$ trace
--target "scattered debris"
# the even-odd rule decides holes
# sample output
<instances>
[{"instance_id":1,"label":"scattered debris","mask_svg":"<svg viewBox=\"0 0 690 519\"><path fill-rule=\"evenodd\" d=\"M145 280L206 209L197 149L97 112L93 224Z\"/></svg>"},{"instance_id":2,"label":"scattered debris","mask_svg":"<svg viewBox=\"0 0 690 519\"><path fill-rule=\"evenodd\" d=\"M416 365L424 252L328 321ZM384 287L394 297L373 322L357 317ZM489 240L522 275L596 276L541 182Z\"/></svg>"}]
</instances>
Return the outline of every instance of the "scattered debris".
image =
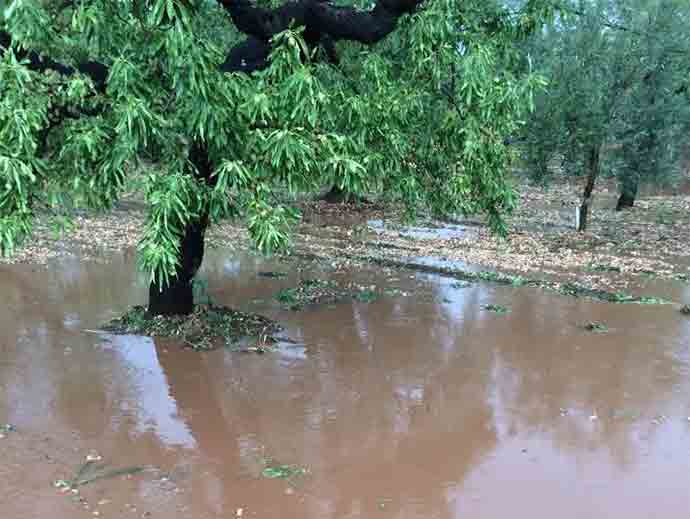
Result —
<instances>
[{"instance_id":1,"label":"scattered debris","mask_svg":"<svg viewBox=\"0 0 690 519\"><path fill-rule=\"evenodd\" d=\"M488 304L483 306L483 309L489 311L499 314L505 314L509 312L508 308L504 306L496 304Z\"/></svg>"},{"instance_id":2,"label":"scattered debris","mask_svg":"<svg viewBox=\"0 0 690 519\"><path fill-rule=\"evenodd\" d=\"M98 480L115 478L120 476L131 475L143 472L146 468L137 466L121 468L109 469L107 464L100 464L94 461L88 460L78 469L74 477L68 480L61 479L54 482L54 486L64 492L70 492L77 495L79 492L78 488L82 486Z\"/></svg>"},{"instance_id":3,"label":"scattered debris","mask_svg":"<svg viewBox=\"0 0 690 519\"><path fill-rule=\"evenodd\" d=\"M232 345L247 337L256 337L259 346L268 345L278 342L273 335L282 329L277 323L261 315L247 313L224 307L208 305L198 305L192 314L187 316L157 316L152 318L147 315L146 308L142 306L134 306L120 318L112 320L103 327L105 331L122 334L133 334L179 338L187 346L197 350L206 350L213 349L223 344Z\"/></svg>"},{"instance_id":4,"label":"scattered debris","mask_svg":"<svg viewBox=\"0 0 690 519\"><path fill-rule=\"evenodd\" d=\"M622 272L621 267L617 266L598 264L588 264L584 270L590 272L613 272L618 273ZM652 272L650 271L643 271L646 272Z\"/></svg>"},{"instance_id":5,"label":"scattered debris","mask_svg":"<svg viewBox=\"0 0 690 519\"><path fill-rule=\"evenodd\" d=\"M280 465L274 466L266 467L262 472L263 477L271 479L288 479L295 476L305 474L306 470L302 468L290 466L291 465Z\"/></svg>"},{"instance_id":6,"label":"scattered debris","mask_svg":"<svg viewBox=\"0 0 690 519\"><path fill-rule=\"evenodd\" d=\"M308 306L326 304L333 304L348 299L353 299L365 303L369 303L379 298L381 294L377 291L375 286L364 287L352 284L342 287L332 280L309 279L302 279L296 287L282 289L275 295L275 299L287 309L295 311L300 310Z\"/></svg>"},{"instance_id":7,"label":"scattered debris","mask_svg":"<svg viewBox=\"0 0 690 519\"><path fill-rule=\"evenodd\" d=\"M645 296L636 296L618 291L610 291L588 287L574 282L561 282L544 279L534 279L490 271L468 271L455 267L447 267L439 265L431 265L415 261L377 256L349 256L344 253L340 255L354 262L369 263L390 268L407 269L420 272L440 274L449 277L453 277L462 281L474 282L482 281L505 285L539 288L574 297L586 297L597 300L614 303L663 304L673 303L660 298ZM314 258L322 260L327 259L306 253L300 257Z\"/></svg>"},{"instance_id":8,"label":"scattered debris","mask_svg":"<svg viewBox=\"0 0 690 519\"><path fill-rule=\"evenodd\" d=\"M268 458L261 461L265 466L261 473L264 478L271 479L282 479L290 481L294 478L300 476L307 474L308 472L306 468L293 465L276 464L272 459Z\"/></svg>"},{"instance_id":9,"label":"scattered debris","mask_svg":"<svg viewBox=\"0 0 690 519\"><path fill-rule=\"evenodd\" d=\"M680 312L685 315L690 315L690 304L685 304L685 305L681 307Z\"/></svg>"},{"instance_id":10,"label":"scattered debris","mask_svg":"<svg viewBox=\"0 0 690 519\"><path fill-rule=\"evenodd\" d=\"M258 272L258 277L274 278L274 279L287 277L287 274L283 272L264 271L262 272Z\"/></svg>"},{"instance_id":11,"label":"scattered debris","mask_svg":"<svg viewBox=\"0 0 690 519\"><path fill-rule=\"evenodd\" d=\"M641 414L639 410L629 409L615 409L611 411L611 417L615 419L629 419L634 420L640 418Z\"/></svg>"},{"instance_id":12,"label":"scattered debris","mask_svg":"<svg viewBox=\"0 0 690 519\"><path fill-rule=\"evenodd\" d=\"M381 510L385 510L385 509L388 504L393 502L393 499L389 498L379 498L378 501L378 508Z\"/></svg>"},{"instance_id":13,"label":"scattered debris","mask_svg":"<svg viewBox=\"0 0 690 519\"><path fill-rule=\"evenodd\" d=\"M16 428L12 424L6 423L8 424L0 425L0 439L4 439L7 435L8 434L12 432L16 432Z\"/></svg>"},{"instance_id":14,"label":"scattered debris","mask_svg":"<svg viewBox=\"0 0 690 519\"><path fill-rule=\"evenodd\" d=\"M608 326L604 323L591 321L584 324L584 328L590 332L599 333L607 333L609 330Z\"/></svg>"}]
</instances>

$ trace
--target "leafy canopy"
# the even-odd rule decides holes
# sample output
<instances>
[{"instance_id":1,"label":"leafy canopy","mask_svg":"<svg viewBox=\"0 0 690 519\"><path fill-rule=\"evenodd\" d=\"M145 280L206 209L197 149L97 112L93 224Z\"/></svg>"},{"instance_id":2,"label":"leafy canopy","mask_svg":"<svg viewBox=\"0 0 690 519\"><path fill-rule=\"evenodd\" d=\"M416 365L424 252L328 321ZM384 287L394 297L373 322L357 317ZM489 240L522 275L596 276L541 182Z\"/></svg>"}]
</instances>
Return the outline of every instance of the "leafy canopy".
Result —
<instances>
[{"instance_id":1,"label":"leafy canopy","mask_svg":"<svg viewBox=\"0 0 690 519\"><path fill-rule=\"evenodd\" d=\"M106 87L102 90L86 75L33 71L10 50L0 58L0 249L9 255L29 233L38 212L62 218L76 208L110 209L135 180L144 192L150 212L139 248L142 267L160 281L174 275L184 226L207 213L212 223L227 218L242 218L259 249L268 252L285 246L298 213L281 195L314 191L329 183L355 193L375 193L404 203L411 215L425 208L437 215L483 213L496 231L504 231L504 217L516 204L508 173L514 154L503 141L519 129L532 104L533 91L544 85L516 46L552 13L548 2L535 0L507 5L497 0L430 0L417 12L400 20L397 30L373 49L346 41L338 42L339 66L327 64L314 52L308 58L300 26L278 34L268 69L250 74L223 74L219 68L229 47L244 39L216 2L197 0L127 0L58 2L35 0L4 1L0 30L9 33L16 48L31 49L72 67L92 59L108 67ZM189 151L195 141L208 147L214 170L214 182L199 182L192 173Z\"/></svg>"},{"instance_id":2,"label":"leafy canopy","mask_svg":"<svg viewBox=\"0 0 690 519\"><path fill-rule=\"evenodd\" d=\"M528 47L537 69L549 82L548 89L537 96L537 108L525 130L527 156L531 174L537 180L547 180L554 157L561 156L564 169L569 173L583 173L583 159L591 148L605 146L608 150L605 159L606 168L617 174L624 186L630 179L657 180L672 178L678 165L677 156L690 126L690 106L688 92L690 73L690 35L687 30L690 16L687 0L599 0L587 3L567 1L556 22L530 39Z\"/></svg>"}]
</instances>

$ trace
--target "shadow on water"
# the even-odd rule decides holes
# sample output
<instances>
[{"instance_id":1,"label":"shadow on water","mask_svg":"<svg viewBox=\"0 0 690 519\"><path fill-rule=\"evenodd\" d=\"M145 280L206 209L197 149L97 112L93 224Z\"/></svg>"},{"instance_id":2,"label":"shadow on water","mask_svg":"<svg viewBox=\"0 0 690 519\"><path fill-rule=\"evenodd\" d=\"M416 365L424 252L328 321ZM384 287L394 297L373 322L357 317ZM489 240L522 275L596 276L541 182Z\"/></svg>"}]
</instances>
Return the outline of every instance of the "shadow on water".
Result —
<instances>
[{"instance_id":1,"label":"shadow on water","mask_svg":"<svg viewBox=\"0 0 690 519\"><path fill-rule=\"evenodd\" d=\"M24 266L0 268L0 423L15 423L18 432L2 440L11 460L0 469L3 517L38 517L52 509L52 517L74 517L72 506L56 505L63 497L45 493L52 473L73 469L90 449L121 465L139 464L159 468L156 473L121 481L104 481L83 492L102 504L101 515L121 516L133 508L175 518L236 517L240 508L246 517L365 518L625 517L635 519L662 513L673 519L687 516L690 433L689 365L690 320L668 307L605 304L551 295L537 290L474 285L462 288L453 280L427 274L374 270L326 275L394 288L408 294L385 297L371 303L351 302L294 313L282 309L270 299L277 290L295 283L297 272L276 280L256 275L262 270L289 271L289 267L250 256L232 257L215 250L204 265L212 297L218 302L264 312L286 325L288 334L299 342L262 356L220 351L197 354L166 340L85 333L130 305L144 302L146 290L131 257L117 257L101 264L64 263L43 271ZM290 481L265 479L261 475L268 461L307 468L310 473ZM605 321L610 333L590 334L581 327L584 321ZM55 467L47 469L45 437L49 437ZM488 304L503 305L510 311L502 316L483 309Z\"/></svg>"}]
</instances>

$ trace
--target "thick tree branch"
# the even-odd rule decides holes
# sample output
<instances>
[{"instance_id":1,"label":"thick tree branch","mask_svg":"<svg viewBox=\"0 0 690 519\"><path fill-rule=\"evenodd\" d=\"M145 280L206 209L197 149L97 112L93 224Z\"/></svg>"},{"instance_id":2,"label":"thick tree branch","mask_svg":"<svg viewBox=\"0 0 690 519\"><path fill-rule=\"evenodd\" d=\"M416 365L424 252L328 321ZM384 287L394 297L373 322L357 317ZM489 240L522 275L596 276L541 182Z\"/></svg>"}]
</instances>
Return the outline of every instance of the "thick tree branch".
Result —
<instances>
[{"instance_id":1,"label":"thick tree branch","mask_svg":"<svg viewBox=\"0 0 690 519\"><path fill-rule=\"evenodd\" d=\"M376 6L370 11L364 11L356 8L335 6L324 0L292 0L275 9L267 9L255 6L250 0L216 0L228 11L237 29L248 35L248 39L233 48L221 68L226 72L239 71L250 72L267 68L271 46L271 38L292 26L304 28L304 39L310 49L321 45L330 63L338 64L338 59L334 43L338 40L356 41L366 44L373 44L383 39L395 29L398 20L402 15L414 12L425 0L379 0Z\"/></svg>"},{"instance_id":2,"label":"thick tree branch","mask_svg":"<svg viewBox=\"0 0 690 519\"><path fill-rule=\"evenodd\" d=\"M342 40L355 41L370 45L379 42L387 36L396 28L398 19L405 14L413 12L424 0L380 0L372 11L364 11L353 8L338 7L322 2L310 1L307 17L307 29L311 26L335 40Z\"/></svg>"},{"instance_id":3,"label":"thick tree branch","mask_svg":"<svg viewBox=\"0 0 690 519\"><path fill-rule=\"evenodd\" d=\"M38 52L21 49L15 50L17 58L21 59L25 59L29 61L27 68L33 71L41 73L50 70L67 77L71 76L78 72L88 76L93 82L97 90L102 93L105 91L108 73L108 67L98 62L90 61L78 64L75 68L42 56ZM0 30L0 53L4 53L12 44L12 39L9 33Z\"/></svg>"},{"instance_id":4,"label":"thick tree branch","mask_svg":"<svg viewBox=\"0 0 690 519\"><path fill-rule=\"evenodd\" d=\"M268 65L268 60L271 49L270 43L250 35L248 39L240 43L231 49L225 61L220 67L223 72L250 72L265 69Z\"/></svg>"},{"instance_id":5,"label":"thick tree branch","mask_svg":"<svg viewBox=\"0 0 690 519\"><path fill-rule=\"evenodd\" d=\"M380 0L372 11L365 11L351 7L337 7L324 0L301 0L291 1L273 10L257 7L248 0L217 0L228 11L235 25L240 31L250 36L267 41L275 35L289 28L290 24L304 27L307 33L328 35L333 39L356 41L369 44L377 43L395 29L398 18L405 14L414 12L424 0Z\"/></svg>"},{"instance_id":6,"label":"thick tree branch","mask_svg":"<svg viewBox=\"0 0 690 519\"><path fill-rule=\"evenodd\" d=\"M290 20L294 19L296 23L304 25L304 10L303 2L290 2L274 10L270 10L255 6L249 0L217 0L227 10L238 30L247 35L268 42L272 36L281 32L289 27Z\"/></svg>"}]
</instances>

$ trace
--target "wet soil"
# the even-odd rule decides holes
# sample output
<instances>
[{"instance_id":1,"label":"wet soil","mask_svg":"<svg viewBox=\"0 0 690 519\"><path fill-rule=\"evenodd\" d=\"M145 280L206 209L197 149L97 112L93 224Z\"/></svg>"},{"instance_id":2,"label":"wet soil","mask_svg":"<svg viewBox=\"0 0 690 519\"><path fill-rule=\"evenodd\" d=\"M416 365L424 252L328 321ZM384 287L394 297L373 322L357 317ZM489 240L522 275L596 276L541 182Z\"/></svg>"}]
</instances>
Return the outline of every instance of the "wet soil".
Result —
<instances>
[{"instance_id":1,"label":"wet soil","mask_svg":"<svg viewBox=\"0 0 690 519\"><path fill-rule=\"evenodd\" d=\"M579 233L574 230L574 211L579 202L581 182L574 180L552 184L548 189L523 184L518 187L520 199L516 212L509 220L509 232L506 240L493 235L481 220L459 219L443 222L421 217L413 226L403 221L399 207L376 203L348 204L328 204L322 201L298 203L303 212L302 222L294 232L292 253L315 255L336 262L384 263L389 262L434 264L464 272L491 271L538 280L540 285L575 283L586 290L634 293L650 279L669 281L690 279L690 196L687 184L666 192L643 188L634 209L616 212L617 188L610 182L600 182L596 189L589 232ZM0 258L0 263L45 263L56 258L75 256L91 261L136 246L146 217L142 205L133 193L122 202L114 213L107 215L83 214L76 219L76 230L63 236L53 236L46 221L39 219L35 236L10 259ZM228 247L240 252L250 250L252 246L242 222L212 226L207 236L208 247Z\"/></svg>"},{"instance_id":2,"label":"wet soil","mask_svg":"<svg viewBox=\"0 0 690 519\"><path fill-rule=\"evenodd\" d=\"M0 440L0 516L7 519L34 518L292 518L501 519L506 518L686 518L690 505L690 319L669 306L617 305L555 295L537 289L458 283L456 279L402 270L365 268L350 271L333 264L272 262L222 249L209 252L202 274L214 302L278 320L292 340L263 355L248 355L225 349L198 353L166 339L93 333L96 328L133 305L146 303L145 281L136 272L133 254L111 256L96 263L70 258L47 266L0 265L0 424L13 424ZM368 302L354 299L289 311L274 296L308 277L374 288L383 295ZM53 482L72 478L87 456L98 456L110 468L142 467L141 473L101 479L79 487L79 494L53 487ZM688 284L666 282L652 287L673 300L690 303ZM589 322L606 323L606 334L586 330ZM507 312L489 312L490 304Z\"/></svg>"}]
</instances>

